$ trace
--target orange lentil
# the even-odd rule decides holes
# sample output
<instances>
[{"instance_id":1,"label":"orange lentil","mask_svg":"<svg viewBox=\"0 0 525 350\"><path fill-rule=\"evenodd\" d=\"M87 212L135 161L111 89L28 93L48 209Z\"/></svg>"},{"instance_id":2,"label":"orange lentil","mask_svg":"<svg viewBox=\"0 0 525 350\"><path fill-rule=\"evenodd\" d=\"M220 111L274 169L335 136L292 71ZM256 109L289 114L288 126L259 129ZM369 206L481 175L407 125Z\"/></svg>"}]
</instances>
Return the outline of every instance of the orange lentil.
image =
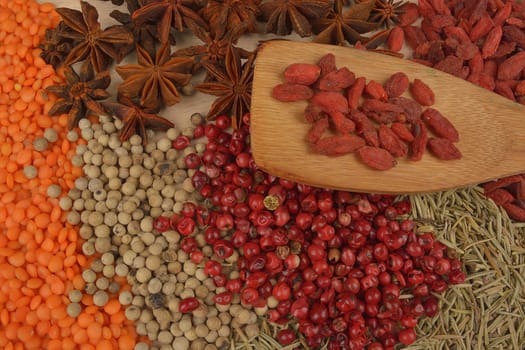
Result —
<instances>
[{"instance_id":1,"label":"orange lentil","mask_svg":"<svg viewBox=\"0 0 525 350\"><path fill-rule=\"evenodd\" d=\"M114 297L102 308L93 305L92 295L81 299L85 309L77 319L67 316L68 292L73 289L84 290L85 284L80 273L92 261L80 254L82 245L77 228L67 224L67 214L58 205L58 200L47 197L47 187L52 184L60 185L64 193L73 188L75 179L83 175L82 168L72 166L70 159L76 153L75 146L87 142L81 139L73 143L66 139L68 119L67 114L51 117L47 113L59 97L42 92L45 88L63 81L63 71L57 72L40 57L41 49L37 47L43 39L46 29L58 25L60 18L50 3L40 4L34 0L0 0L0 100L0 223L5 234L0 236L0 348L5 350L40 349L86 350L133 349L137 335L127 321L119 301ZM41 137L44 129L54 127L59 139L45 151L37 152L32 149L32 141L37 137ZM27 179L22 168L28 165L36 166L38 177ZM130 289L122 278L123 290ZM96 122L96 117L90 117L91 121Z\"/></svg>"}]
</instances>

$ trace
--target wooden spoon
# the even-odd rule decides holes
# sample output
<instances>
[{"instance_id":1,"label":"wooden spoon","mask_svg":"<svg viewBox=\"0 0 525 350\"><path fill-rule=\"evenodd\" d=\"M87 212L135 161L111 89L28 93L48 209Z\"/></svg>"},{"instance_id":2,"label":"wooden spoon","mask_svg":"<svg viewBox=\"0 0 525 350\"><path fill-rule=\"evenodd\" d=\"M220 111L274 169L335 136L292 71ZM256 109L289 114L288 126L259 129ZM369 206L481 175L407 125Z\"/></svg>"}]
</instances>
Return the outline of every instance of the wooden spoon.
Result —
<instances>
[{"instance_id":1,"label":"wooden spoon","mask_svg":"<svg viewBox=\"0 0 525 350\"><path fill-rule=\"evenodd\" d=\"M452 75L406 60L374 52L328 45L285 41L271 41L263 44L258 54L255 67L251 108L251 145L255 163L262 169L273 175L294 181L319 187L362 192L389 193L411 193L437 191L479 183L514 174L525 172L525 107L508 99ZM354 154L337 157L329 157L312 153L305 139L310 126L303 118L303 111L307 104L305 101L283 103L271 97L273 86L283 82L283 71L291 63L316 63L320 57L330 52L335 55L338 68L347 67L356 74L382 83L395 72L405 72L411 80L419 78L433 89L437 100L434 107L453 122L460 135L460 141L456 144L462 154L462 160L441 161L427 151L422 160L417 162L399 158L398 163L393 169L386 171L373 170L360 162Z\"/></svg>"}]
</instances>

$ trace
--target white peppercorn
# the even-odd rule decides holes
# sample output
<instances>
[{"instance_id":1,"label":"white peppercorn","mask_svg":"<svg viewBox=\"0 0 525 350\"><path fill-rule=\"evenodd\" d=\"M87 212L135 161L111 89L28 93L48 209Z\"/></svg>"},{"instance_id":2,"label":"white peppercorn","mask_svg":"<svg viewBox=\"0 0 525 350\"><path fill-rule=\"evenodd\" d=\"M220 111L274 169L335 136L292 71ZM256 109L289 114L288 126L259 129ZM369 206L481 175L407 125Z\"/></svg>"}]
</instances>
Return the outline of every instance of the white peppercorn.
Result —
<instances>
[{"instance_id":1,"label":"white peppercorn","mask_svg":"<svg viewBox=\"0 0 525 350\"><path fill-rule=\"evenodd\" d=\"M68 305L66 310L68 315L73 318L75 318L80 315L82 309L81 305L77 302L73 302Z\"/></svg>"},{"instance_id":2,"label":"white peppercorn","mask_svg":"<svg viewBox=\"0 0 525 350\"><path fill-rule=\"evenodd\" d=\"M33 142L33 148L37 151L41 152L46 150L48 147L48 140L44 139L46 138L38 137L40 138L36 138Z\"/></svg>"},{"instance_id":3,"label":"white peppercorn","mask_svg":"<svg viewBox=\"0 0 525 350\"><path fill-rule=\"evenodd\" d=\"M175 338L172 344L173 349L182 350L189 350L190 344L188 339L184 337L180 336L176 338Z\"/></svg>"},{"instance_id":4,"label":"white peppercorn","mask_svg":"<svg viewBox=\"0 0 525 350\"><path fill-rule=\"evenodd\" d=\"M78 139L78 133L74 130L70 130L72 131L68 131L68 133L66 135L67 140L71 142L76 142Z\"/></svg>"},{"instance_id":5,"label":"white peppercorn","mask_svg":"<svg viewBox=\"0 0 525 350\"><path fill-rule=\"evenodd\" d=\"M133 305L128 307L125 310L125 315L127 319L131 321L135 321L139 319L141 312L139 307Z\"/></svg>"},{"instance_id":6,"label":"white peppercorn","mask_svg":"<svg viewBox=\"0 0 525 350\"><path fill-rule=\"evenodd\" d=\"M68 295L69 299L72 303L79 303L82 299L82 292L78 290L74 289L75 290L71 290Z\"/></svg>"},{"instance_id":7,"label":"white peppercorn","mask_svg":"<svg viewBox=\"0 0 525 350\"><path fill-rule=\"evenodd\" d=\"M93 301L94 305L101 307L105 306L109 299L109 297L107 293L104 291L100 290L96 292L93 297Z\"/></svg>"},{"instance_id":8,"label":"white peppercorn","mask_svg":"<svg viewBox=\"0 0 525 350\"><path fill-rule=\"evenodd\" d=\"M23 172L25 176L27 179L31 179L35 178L38 174L38 172L37 168L31 165L26 165L28 166L24 166Z\"/></svg>"}]
</instances>

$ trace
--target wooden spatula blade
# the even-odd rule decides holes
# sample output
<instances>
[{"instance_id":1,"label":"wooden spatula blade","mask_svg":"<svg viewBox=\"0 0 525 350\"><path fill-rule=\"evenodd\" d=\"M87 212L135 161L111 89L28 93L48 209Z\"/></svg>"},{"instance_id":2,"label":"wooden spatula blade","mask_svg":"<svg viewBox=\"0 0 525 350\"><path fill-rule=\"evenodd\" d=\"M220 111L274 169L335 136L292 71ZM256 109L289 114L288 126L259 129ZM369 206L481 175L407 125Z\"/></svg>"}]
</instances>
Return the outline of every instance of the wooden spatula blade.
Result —
<instances>
[{"instance_id":1,"label":"wooden spatula blade","mask_svg":"<svg viewBox=\"0 0 525 350\"><path fill-rule=\"evenodd\" d=\"M251 113L251 139L253 156L257 165L271 174L291 180L320 187L363 192L390 193L407 193L437 191L474 184L513 174L525 172L525 107L512 101L459 78L407 60L367 51L320 44L280 41L273 41L263 44L258 53L254 76ZM315 63L328 52L335 54L337 67L347 67L357 75L383 83L391 74L400 71L405 72L411 80L419 78L432 88L436 97L435 108L452 121L460 133L460 141L456 144L463 156L461 160L443 161L426 152L422 160L417 162L399 158L396 167L387 171L374 170L361 163L355 155L328 157L312 153L305 139L310 125L302 118L306 102L283 103L272 98L271 93L274 86L282 82L282 73L289 64L298 62Z\"/></svg>"}]
</instances>

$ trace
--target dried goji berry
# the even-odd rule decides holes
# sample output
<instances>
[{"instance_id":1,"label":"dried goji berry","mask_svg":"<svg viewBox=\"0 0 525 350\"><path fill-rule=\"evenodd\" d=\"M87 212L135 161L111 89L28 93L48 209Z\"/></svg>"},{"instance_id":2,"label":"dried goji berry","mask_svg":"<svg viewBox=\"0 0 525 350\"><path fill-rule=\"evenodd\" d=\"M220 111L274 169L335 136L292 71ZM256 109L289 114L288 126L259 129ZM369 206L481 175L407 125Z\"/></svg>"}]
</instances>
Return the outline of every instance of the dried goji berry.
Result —
<instances>
[{"instance_id":1,"label":"dried goji berry","mask_svg":"<svg viewBox=\"0 0 525 350\"><path fill-rule=\"evenodd\" d=\"M501 26L496 26L489 32L486 38L482 48L482 56L483 58L487 58L495 54L499 46L502 37L503 31Z\"/></svg>"},{"instance_id":2,"label":"dried goji berry","mask_svg":"<svg viewBox=\"0 0 525 350\"><path fill-rule=\"evenodd\" d=\"M374 112L378 113L385 112L392 112L400 114L404 112L403 108L395 104L387 102L385 102L373 99L368 99L363 102L362 106L362 110L365 112Z\"/></svg>"},{"instance_id":3,"label":"dried goji berry","mask_svg":"<svg viewBox=\"0 0 525 350\"><path fill-rule=\"evenodd\" d=\"M525 222L525 209L522 208L512 203L507 203L503 205L503 207L511 218L515 220L523 222L524 220Z\"/></svg>"},{"instance_id":4,"label":"dried goji berry","mask_svg":"<svg viewBox=\"0 0 525 350\"><path fill-rule=\"evenodd\" d=\"M304 113L304 117L307 122L312 123L322 118L327 116L327 115L324 111L323 113L322 109L318 106L314 104L310 103L305 107Z\"/></svg>"},{"instance_id":5,"label":"dried goji berry","mask_svg":"<svg viewBox=\"0 0 525 350\"><path fill-rule=\"evenodd\" d=\"M284 74L285 81L290 84L310 85L316 82L320 75L321 69L320 67L314 64L299 63L295 63L290 65L285 69Z\"/></svg>"},{"instance_id":6,"label":"dried goji berry","mask_svg":"<svg viewBox=\"0 0 525 350\"><path fill-rule=\"evenodd\" d=\"M508 191L504 189L500 188L485 194L487 197L492 199L497 205L501 205L512 202L515 199L513 195Z\"/></svg>"},{"instance_id":7,"label":"dried goji berry","mask_svg":"<svg viewBox=\"0 0 525 350\"><path fill-rule=\"evenodd\" d=\"M402 107L404 111L406 122L413 123L420 118L422 111L421 105L415 101L406 97L400 96L401 97L390 98L389 102L398 106Z\"/></svg>"},{"instance_id":8,"label":"dried goji berry","mask_svg":"<svg viewBox=\"0 0 525 350\"><path fill-rule=\"evenodd\" d=\"M366 83L366 79L363 77L358 77L352 85L348 90L347 96L349 108L352 109L357 109L359 105L359 100L361 97L363 93Z\"/></svg>"},{"instance_id":9,"label":"dried goji berry","mask_svg":"<svg viewBox=\"0 0 525 350\"><path fill-rule=\"evenodd\" d=\"M429 128L439 136L447 139L453 142L459 141L459 134L457 130L451 122L437 110L432 108L428 108L423 112L422 116L422 120L427 124Z\"/></svg>"},{"instance_id":10,"label":"dried goji berry","mask_svg":"<svg viewBox=\"0 0 525 350\"><path fill-rule=\"evenodd\" d=\"M404 43L404 34L403 29L399 26L395 26L390 32L387 40L387 44L388 48L392 51L397 52L401 51L402 48Z\"/></svg>"},{"instance_id":11,"label":"dried goji berry","mask_svg":"<svg viewBox=\"0 0 525 350\"><path fill-rule=\"evenodd\" d=\"M408 88L409 84L409 79L407 75L402 72L397 72L392 75L384 84L384 88L389 98L401 96Z\"/></svg>"},{"instance_id":12,"label":"dried goji berry","mask_svg":"<svg viewBox=\"0 0 525 350\"><path fill-rule=\"evenodd\" d=\"M442 71L456 76L460 76L462 75L463 63L463 59L460 58L454 55L448 55L443 59L435 64L434 68Z\"/></svg>"},{"instance_id":13,"label":"dried goji berry","mask_svg":"<svg viewBox=\"0 0 525 350\"><path fill-rule=\"evenodd\" d=\"M299 84L290 84L284 83L286 84L281 84L277 85L273 88L272 95L274 98L282 102L292 102L302 100L306 100L312 98L313 94L313 90L307 86Z\"/></svg>"},{"instance_id":14,"label":"dried goji berry","mask_svg":"<svg viewBox=\"0 0 525 350\"><path fill-rule=\"evenodd\" d=\"M326 137L319 140L313 147L314 151L317 153L326 155L331 156L338 156L346 154L352 153L364 146L365 146L365 141L361 137L354 135L346 134L344 135L339 135Z\"/></svg>"},{"instance_id":15,"label":"dried goji berry","mask_svg":"<svg viewBox=\"0 0 525 350\"><path fill-rule=\"evenodd\" d=\"M381 146L381 147L385 149L395 157L402 157L406 156L408 152L408 148L406 144L398 138L398 136L387 126L383 124L379 126L378 134Z\"/></svg>"},{"instance_id":16,"label":"dried goji berry","mask_svg":"<svg viewBox=\"0 0 525 350\"><path fill-rule=\"evenodd\" d=\"M353 84L355 80L355 74L349 70L345 67L342 68L328 73L321 78L319 82L319 89L326 91L338 91L342 89L346 88Z\"/></svg>"},{"instance_id":17,"label":"dried goji berry","mask_svg":"<svg viewBox=\"0 0 525 350\"><path fill-rule=\"evenodd\" d=\"M382 85L378 83L378 82L374 80L371 80L366 84L365 89L365 93L375 99L387 101L388 97Z\"/></svg>"},{"instance_id":18,"label":"dried goji berry","mask_svg":"<svg viewBox=\"0 0 525 350\"><path fill-rule=\"evenodd\" d=\"M414 139L414 137L410 131L404 123L403 123L396 122L391 124L391 128L394 133L402 140L408 142L412 142Z\"/></svg>"},{"instance_id":19,"label":"dried goji berry","mask_svg":"<svg viewBox=\"0 0 525 350\"><path fill-rule=\"evenodd\" d=\"M525 67L525 50L512 56L499 65L497 72L497 76L499 80L509 80L518 78Z\"/></svg>"},{"instance_id":20,"label":"dried goji berry","mask_svg":"<svg viewBox=\"0 0 525 350\"><path fill-rule=\"evenodd\" d=\"M329 73L336 70L336 59L334 54L330 53L328 53L321 57L319 61L318 62L318 66L320 67L321 71L321 76L324 76Z\"/></svg>"},{"instance_id":21,"label":"dried goji berry","mask_svg":"<svg viewBox=\"0 0 525 350\"><path fill-rule=\"evenodd\" d=\"M315 104L321 108L324 112L329 113L333 111L338 111L344 113L348 113L348 104L347 100L344 96L339 93L335 92L328 92L322 91L315 94L311 99L311 103Z\"/></svg>"},{"instance_id":22,"label":"dried goji berry","mask_svg":"<svg viewBox=\"0 0 525 350\"><path fill-rule=\"evenodd\" d=\"M343 113L337 111L333 111L335 112L330 113L330 116L333 124L336 131L341 134L345 134L353 132L355 129L355 123L350 119L346 117Z\"/></svg>"},{"instance_id":23,"label":"dried goji berry","mask_svg":"<svg viewBox=\"0 0 525 350\"><path fill-rule=\"evenodd\" d=\"M426 127L422 120L416 120L413 125L412 132L414 139L410 145L410 160L417 161L421 160L426 148L428 140L428 135Z\"/></svg>"},{"instance_id":24,"label":"dried goji berry","mask_svg":"<svg viewBox=\"0 0 525 350\"><path fill-rule=\"evenodd\" d=\"M507 1L497 12L493 17L493 21L495 26L501 25L505 22L510 15L512 11L512 2Z\"/></svg>"},{"instance_id":25,"label":"dried goji berry","mask_svg":"<svg viewBox=\"0 0 525 350\"><path fill-rule=\"evenodd\" d=\"M426 37L424 33L421 28L414 26L411 25L403 27L405 40L409 47L413 49L414 50L421 44L427 41Z\"/></svg>"},{"instance_id":26,"label":"dried goji berry","mask_svg":"<svg viewBox=\"0 0 525 350\"><path fill-rule=\"evenodd\" d=\"M421 105L425 106L429 106L433 105L435 101L435 97L433 92L428 85L423 82L419 79L415 79L410 87L410 91L414 99Z\"/></svg>"},{"instance_id":27,"label":"dried goji berry","mask_svg":"<svg viewBox=\"0 0 525 350\"><path fill-rule=\"evenodd\" d=\"M356 129L357 133L363 137L368 145L379 147L379 140L376 129L373 124L365 114L357 110L351 110L349 115L356 125Z\"/></svg>"},{"instance_id":28,"label":"dried goji berry","mask_svg":"<svg viewBox=\"0 0 525 350\"><path fill-rule=\"evenodd\" d=\"M322 136L325 131L329 129L329 123L328 118L325 117L318 120L314 122L310 128L308 133L307 136L307 141L314 144L317 143Z\"/></svg>"},{"instance_id":29,"label":"dried goji berry","mask_svg":"<svg viewBox=\"0 0 525 350\"><path fill-rule=\"evenodd\" d=\"M471 39L473 43L485 36L492 28L494 24L490 16L486 15L485 15L476 23L470 32L470 39Z\"/></svg>"},{"instance_id":30,"label":"dried goji berry","mask_svg":"<svg viewBox=\"0 0 525 350\"><path fill-rule=\"evenodd\" d=\"M374 169L381 170L387 170L393 168L397 163L394 157L387 151L381 148L369 146L364 146L357 151L360 159L364 163L370 167Z\"/></svg>"},{"instance_id":31,"label":"dried goji berry","mask_svg":"<svg viewBox=\"0 0 525 350\"><path fill-rule=\"evenodd\" d=\"M418 7L416 4L412 3L405 3L401 8L401 13L398 17L400 22L399 27L410 25L414 23L419 17L419 12ZM393 29L398 28L397 26Z\"/></svg>"},{"instance_id":32,"label":"dried goji berry","mask_svg":"<svg viewBox=\"0 0 525 350\"><path fill-rule=\"evenodd\" d=\"M428 148L434 155L440 159L445 160L452 160L461 158L461 154L459 150L450 140L443 138L430 138L428 141Z\"/></svg>"}]
</instances>

